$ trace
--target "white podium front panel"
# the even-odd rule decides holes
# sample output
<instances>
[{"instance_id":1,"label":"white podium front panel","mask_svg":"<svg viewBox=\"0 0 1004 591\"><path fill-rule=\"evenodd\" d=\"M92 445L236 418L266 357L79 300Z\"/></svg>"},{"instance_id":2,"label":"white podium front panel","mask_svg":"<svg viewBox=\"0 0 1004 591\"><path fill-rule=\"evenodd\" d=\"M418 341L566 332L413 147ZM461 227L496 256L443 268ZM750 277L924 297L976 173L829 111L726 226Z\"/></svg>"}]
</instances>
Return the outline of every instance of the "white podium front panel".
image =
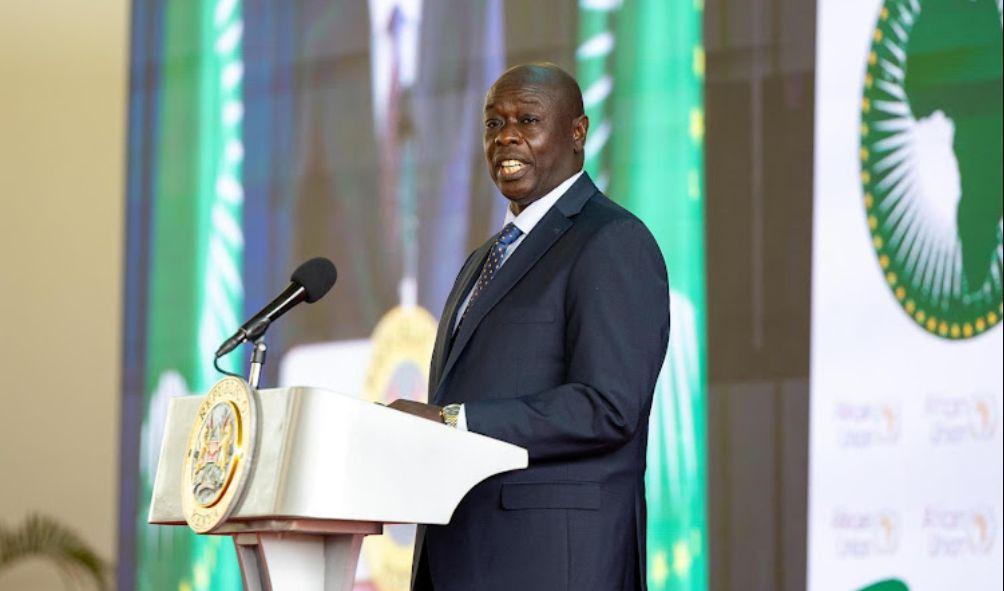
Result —
<instances>
[{"instance_id":1,"label":"white podium front panel","mask_svg":"<svg viewBox=\"0 0 1004 591\"><path fill-rule=\"evenodd\" d=\"M281 517L393 523L447 523L460 500L473 485L494 474L527 467L527 452L522 448L477 434L457 431L444 425L341 394L314 388L265 389L256 393L259 405L259 445L246 496L231 518L236 520ZM181 471L191 425L202 396L173 398L168 415L149 517L151 524L185 524L181 503Z\"/></svg>"}]
</instances>

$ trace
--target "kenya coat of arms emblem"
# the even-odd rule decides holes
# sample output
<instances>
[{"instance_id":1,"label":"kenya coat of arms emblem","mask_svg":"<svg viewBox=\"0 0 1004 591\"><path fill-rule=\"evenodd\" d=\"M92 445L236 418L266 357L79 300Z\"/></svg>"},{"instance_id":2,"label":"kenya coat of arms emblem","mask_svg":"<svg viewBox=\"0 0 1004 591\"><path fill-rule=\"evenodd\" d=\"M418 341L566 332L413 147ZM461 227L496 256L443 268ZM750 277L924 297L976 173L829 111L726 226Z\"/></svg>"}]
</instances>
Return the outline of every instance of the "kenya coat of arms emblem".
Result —
<instances>
[{"instance_id":1,"label":"kenya coat of arms emblem","mask_svg":"<svg viewBox=\"0 0 1004 591\"><path fill-rule=\"evenodd\" d=\"M215 529L229 517L240 503L253 463L257 421L256 407L250 385L237 377L226 377L211 388L198 409L188 441L182 476L182 504L186 520L191 528L198 533L206 533Z\"/></svg>"}]
</instances>

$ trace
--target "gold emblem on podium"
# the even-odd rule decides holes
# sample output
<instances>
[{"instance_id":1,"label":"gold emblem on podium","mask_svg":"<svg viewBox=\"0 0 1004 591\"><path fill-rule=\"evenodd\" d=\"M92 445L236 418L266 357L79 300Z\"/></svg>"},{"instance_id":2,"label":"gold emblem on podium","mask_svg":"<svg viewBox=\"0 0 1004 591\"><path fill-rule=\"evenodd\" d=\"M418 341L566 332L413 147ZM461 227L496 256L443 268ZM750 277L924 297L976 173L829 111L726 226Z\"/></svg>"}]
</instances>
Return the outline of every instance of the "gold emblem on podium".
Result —
<instances>
[{"instance_id":1,"label":"gold emblem on podium","mask_svg":"<svg viewBox=\"0 0 1004 591\"><path fill-rule=\"evenodd\" d=\"M241 501L253 461L257 418L252 390L246 382L236 377L226 377L215 384L206 395L197 412L188 440L182 475L182 507L187 523L197 533L210 533L230 516Z\"/></svg>"}]
</instances>

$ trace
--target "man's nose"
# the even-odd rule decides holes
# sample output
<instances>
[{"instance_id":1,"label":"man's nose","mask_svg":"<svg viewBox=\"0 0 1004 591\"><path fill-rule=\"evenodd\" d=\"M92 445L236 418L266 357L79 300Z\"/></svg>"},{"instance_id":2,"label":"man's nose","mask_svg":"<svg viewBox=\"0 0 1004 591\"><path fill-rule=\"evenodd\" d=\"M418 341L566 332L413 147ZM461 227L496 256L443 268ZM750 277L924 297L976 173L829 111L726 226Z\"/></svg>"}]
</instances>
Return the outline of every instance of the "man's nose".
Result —
<instances>
[{"instance_id":1,"label":"man's nose","mask_svg":"<svg viewBox=\"0 0 1004 591\"><path fill-rule=\"evenodd\" d=\"M500 146L503 145L511 145L519 143L521 140L515 125L511 124L505 124L495 137L495 144Z\"/></svg>"}]
</instances>

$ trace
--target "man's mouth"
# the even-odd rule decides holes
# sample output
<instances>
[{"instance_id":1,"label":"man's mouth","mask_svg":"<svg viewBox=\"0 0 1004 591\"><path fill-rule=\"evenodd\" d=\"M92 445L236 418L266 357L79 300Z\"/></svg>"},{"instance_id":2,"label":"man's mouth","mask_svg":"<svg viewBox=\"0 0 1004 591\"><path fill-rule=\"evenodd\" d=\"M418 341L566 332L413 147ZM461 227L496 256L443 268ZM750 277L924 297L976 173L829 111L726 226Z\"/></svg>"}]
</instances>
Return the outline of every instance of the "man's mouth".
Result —
<instances>
[{"instance_id":1,"label":"man's mouth","mask_svg":"<svg viewBox=\"0 0 1004 591\"><path fill-rule=\"evenodd\" d=\"M512 159L501 160L496 166L498 171L498 176L500 180L514 180L520 177L528 167L528 165L518 160Z\"/></svg>"}]
</instances>

